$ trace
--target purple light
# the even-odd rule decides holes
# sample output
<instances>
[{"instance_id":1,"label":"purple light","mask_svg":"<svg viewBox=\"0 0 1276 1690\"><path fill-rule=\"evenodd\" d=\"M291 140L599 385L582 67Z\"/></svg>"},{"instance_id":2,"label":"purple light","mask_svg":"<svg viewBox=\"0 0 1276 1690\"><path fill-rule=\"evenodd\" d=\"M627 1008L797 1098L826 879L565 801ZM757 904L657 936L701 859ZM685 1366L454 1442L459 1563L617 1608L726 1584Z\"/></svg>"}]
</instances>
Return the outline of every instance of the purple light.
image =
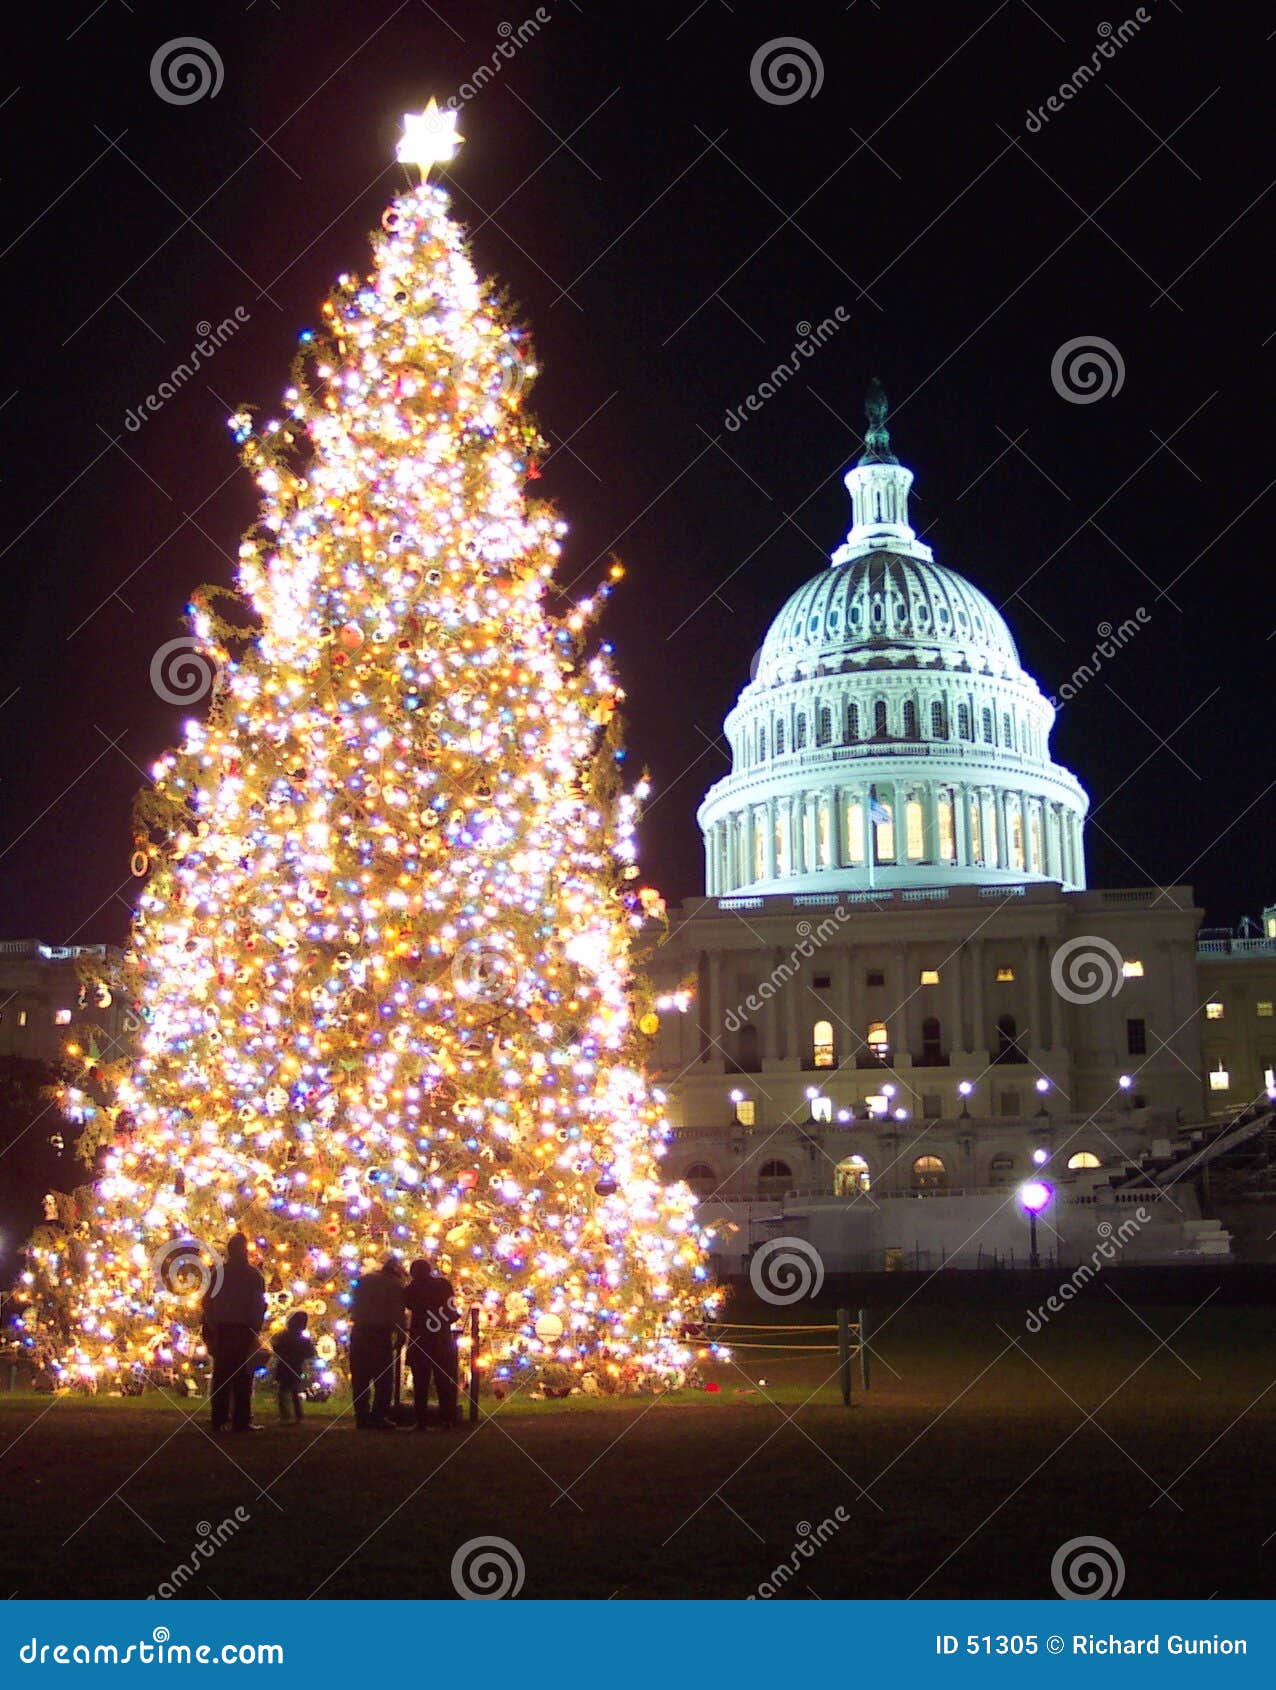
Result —
<instances>
[{"instance_id":1,"label":"purple light","mask_svg":"<svg viewBox=\"0 0 1276 1690\"><path fill-rule=\"evenodd\" d=\"M1024 1182L1019 1188L1017 1195L1022 1206L1030 1214L1038 1214L1047 1207L1054 1195L1052 1187L1044 1181L1032 1180Z\"/></svg>"}]
</instances>

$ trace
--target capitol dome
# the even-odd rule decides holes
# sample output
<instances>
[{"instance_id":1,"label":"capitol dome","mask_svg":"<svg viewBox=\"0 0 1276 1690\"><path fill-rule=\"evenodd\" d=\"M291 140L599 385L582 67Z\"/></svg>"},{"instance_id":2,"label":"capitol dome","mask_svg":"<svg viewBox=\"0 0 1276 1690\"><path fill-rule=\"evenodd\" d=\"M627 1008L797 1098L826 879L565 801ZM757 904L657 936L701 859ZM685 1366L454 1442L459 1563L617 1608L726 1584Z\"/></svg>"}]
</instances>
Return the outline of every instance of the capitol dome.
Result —
<instances>
[{"instance_id":1,"label":"capitol dome","mask_svg":"<svg viewBox=\"0 0 1276 1690\"><path fill-rule=\"evenodd\" d=\"M1074 891L1085 886L1082 826L1089 800L1073 774L1050 760L1048 742L1055 711L1020 664L1013 637L1000 611L971 582L935 561L907 521L912 476L891 452L882 391L875 385L869 397L866 451L844 478L854 506L852 527L826 570L793 593L768 630L749 681L723 726L734 759L731 773L709 790L698 814L706 845L706 892L715 895L1050 881Z\"/></svg>"}]
</instances>

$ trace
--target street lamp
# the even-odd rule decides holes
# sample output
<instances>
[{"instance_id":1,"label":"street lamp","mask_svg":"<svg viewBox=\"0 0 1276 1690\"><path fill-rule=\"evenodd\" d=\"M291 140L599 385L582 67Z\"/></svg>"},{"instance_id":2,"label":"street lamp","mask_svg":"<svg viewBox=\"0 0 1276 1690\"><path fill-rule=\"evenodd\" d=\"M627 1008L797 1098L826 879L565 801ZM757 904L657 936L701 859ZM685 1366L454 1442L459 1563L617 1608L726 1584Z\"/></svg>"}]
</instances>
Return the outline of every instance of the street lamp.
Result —
<instances>
[{"instance_id":1,"label":"street lamp","mask_svg":"<svg viewBox=\"0 0 1276 1690\"><path fill-rule=\"evenodd\" d=\"M974 1089L973 1083L967 1080L961 1080L957 1088L962 1099L962 1107L960 1113L960 1118L970 1118L969 1099Z\"/></svg>"},{"instance_id":2,"label":"street lamp","mask_svg":"<svg viewBox=\"0 0 1276 1690\"><path fill-rule=\"evenodd\" d=\"M1050 1160L1050 1151L1043 1146L1039 1146L1033 1150L1031 1159L1034 1165L1038 1167L1044 1166Z\"/></svg>"},{"instance_id":3,"label":"street lamp","mask_svg":"<svg viewBox=\"0 0 1276 1690\"><path fill-rule=\"evenodd\" d=\"M1045 1102L1046 1096L1050 1088L1050 1082L1045 1076L1039 1076L1035 1082L1035 1087L1040 1099L1040 1106L1037 1112L1039 1116L1047 1116L1048 1112Z\"/></svg>"},{"instance_id":4,"label":"street lamp","mask_svg":"<svg viewBox=\"0 0 1276 1690\"><path fill-rule=\"evenodd\" d=\"M1030 1240L1029 1267L1034 1269L1040 1266L1037 1242L1037 1216L1048 1206L1054 1195L1053 1189L1045 1180L1030 1180L1023 1183L1018 1190L1019 1202L1029 1218Z\"/></svg>"},{"instance_id":5,"label":"street lamp","mask_svg":"<svg viewBox=\"0 0 1276 1690\"><path fill-rule=\"evenodd\" d=\"M1132 1075L1123 1074L1118 1077L1118 1085L1123 1095L1124 1103L1127 1108L1131 1107L1130 1093L1133 1083Z\"/></svg>"}]
</instances>

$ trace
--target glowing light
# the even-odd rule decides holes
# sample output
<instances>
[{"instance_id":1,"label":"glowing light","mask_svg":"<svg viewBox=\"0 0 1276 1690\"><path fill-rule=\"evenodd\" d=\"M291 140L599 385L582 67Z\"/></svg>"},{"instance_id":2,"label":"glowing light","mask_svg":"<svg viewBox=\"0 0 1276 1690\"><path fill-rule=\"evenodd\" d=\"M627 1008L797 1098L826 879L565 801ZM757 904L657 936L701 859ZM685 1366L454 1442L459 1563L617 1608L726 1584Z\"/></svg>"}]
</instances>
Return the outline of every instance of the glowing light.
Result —
<instances>
[{"instance_id":1,"label":"glowing light","mask_svg":"<svg viewBox=\"0 0 1276 1690\"><path fill-rule=\"evenodd\" d=\"M1053 1189L1047 1182L1039 1180L1030 1180L1020 1185L1017 1194L1021 1206L1030 1214L1038 1214L1048 1206L1054 1195Z\"/></svg>"},{"instance_id":2,"label":"glowing light","mask_svg":"<svg viewBox=\"0 0 1276 1690\"><path fill-rule=\"evenodd\" d=\"M405 114L403 134L397 145L396 154L399 162L420 167L424 177L434 164L450 162L464 138L456 130L458 115L455 111L440 111L435 99L431 98L424 111L418 114Z\"/></svg>"}]
</instances>

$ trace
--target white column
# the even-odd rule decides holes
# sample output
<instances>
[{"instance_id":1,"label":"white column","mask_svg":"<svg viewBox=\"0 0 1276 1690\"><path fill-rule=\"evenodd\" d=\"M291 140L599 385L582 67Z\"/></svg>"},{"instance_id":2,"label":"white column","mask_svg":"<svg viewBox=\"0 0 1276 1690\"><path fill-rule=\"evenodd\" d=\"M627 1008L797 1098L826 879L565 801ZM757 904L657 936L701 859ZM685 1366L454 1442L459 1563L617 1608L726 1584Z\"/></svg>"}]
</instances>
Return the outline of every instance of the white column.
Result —
<instances>
[{"instance_id":1,"label":"white column","mask_svg":"<svg viewBox=\"0 0 1276 1690\"><path fill-rule=\"evenodd\" d=\"M1003 869L1011 866L1008 845L1005 809L1005 795L1000 788L994 788L992 798L997 841L997 853L999 865Z\"/></svg>"},{"instance_id":2,"label":"white column","mask_svg":"<svg viewBox=\"0 0 1276 1690\"><path fill-rule=\"evenodd\" d=\"M744 847L746 862L741 884L746 886L754 884L757 878L756 861L756 809L751 803L745 813L745 828Z\"/></svg>"},{"instance_id":3,"label":"white column","mask_svg":"<svg viewBox=\"0 0 1276 1690\"><path fill-rule=\"evenodd\" d=\"M774 880L776 875L776 861L775 838L777 815L776 801L770 798L765 805L764 862L765 876L768 881Z\"/></svg>"}]
</instances>

